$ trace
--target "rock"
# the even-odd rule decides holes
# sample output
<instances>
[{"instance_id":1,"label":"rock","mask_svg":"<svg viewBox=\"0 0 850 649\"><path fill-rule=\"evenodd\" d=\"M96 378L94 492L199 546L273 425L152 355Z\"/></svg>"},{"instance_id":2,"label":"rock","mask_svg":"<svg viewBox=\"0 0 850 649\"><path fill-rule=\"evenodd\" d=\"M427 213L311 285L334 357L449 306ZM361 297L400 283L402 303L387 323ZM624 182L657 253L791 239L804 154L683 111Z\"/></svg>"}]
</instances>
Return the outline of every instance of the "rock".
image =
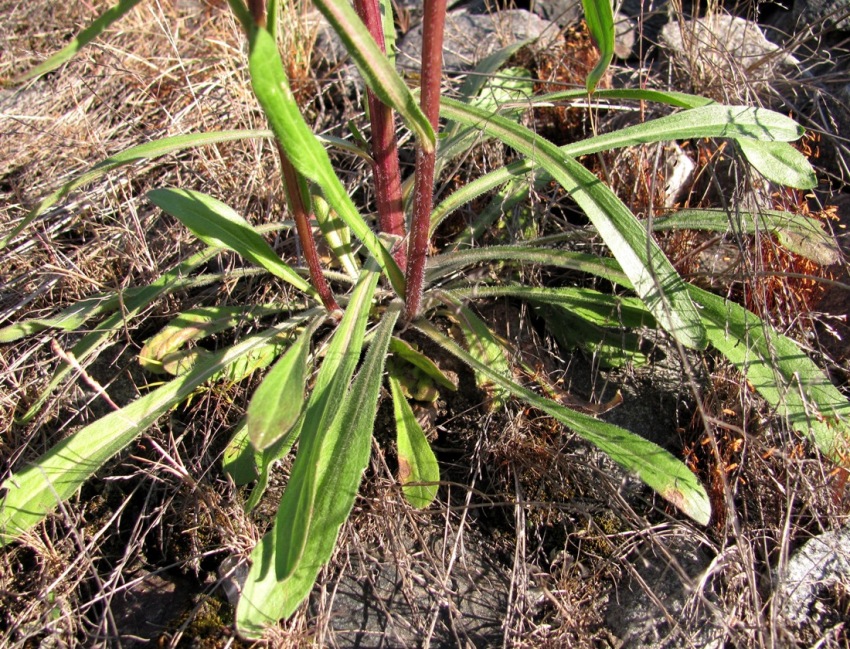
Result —
<instances>
[{"instance_id":1,"label":"rock","mask_svg":"<svg viewBox=\"0 0 850 649\"><path fill-rule=\"evenodd\" d=\"M696 533L687 533L680 537L665 540L663 549L658 542L643 550L633 563L636 574L617 590L606 612L606 622L613 633L622 642L621 646L631 649L671 649L679 647L722 647L723 628L716 625L706 613L701 611L702 619L688 623L695 611L686 612L686 607L691 608L692 585L709 566L711 558L702 548Z\"/></svg>"},{"instance_id":2,"label":"rock","mask_svg":"<svg viewBox=\"0 0 850 649\"><path fill-rule=\"evenodd\" d=\"M491 558L484 540L467 527L460 552L450 570L446 564L452 555L452 546L443 549L444 536L438 531L426 541L427 549L415 547L415 534L404 539L405 551L393 551L385 547L369 547L367 552L349 551L344 571L335 582L327 602L311 599L311 609L329 626L322 631L324 647L423 647L423 638L429 638L431 646L442 647L457 646L480 647L501 645L511 583L509 573ZM447 576L447 583L440 583L441 575Z\"/></svg>"},{"instance_id":3,"label":"rock","mask_svg":"<svg viewBox=\"0 0 850 649\"><path fill-rule=\"evenodd\" d=\"M845 599L850 593L850 525L838 530L822 534L807 541L790 559L783 574L776 596L781 616L794 627L811 629L817 636L823 636L824 631L846 620L839 604L842 592Z\"/></svg>"},{"instance_id":4,"label":"rock","mask_svg":"<svg viewBox=\"0 0 850 649\"><path fill-rule=\"evenodd\" d=\"M815 32L821 31L821 29L834 27L840 30L850 30L850 0L795 0L793 7L793 16L798 27L805 26L812 26Z\"/></svg>"},{"instance_id":5,"label":"rock","mask_svg":"<svg viewBox=\"0 0 850 649\"><path fill-rule=\"evenodd\" d=\"M675 60L686 69L688 75L707 87L717 86L724 87L744 82L752 88L770 81L779 75L797 76L799 68L797 59L769 40L755 22L728 15L713 15L695 20L669 22L661 31L661 42Z\"/></svg>"},{"instance_id":6,"label":"rock","mask_svg":"<svg viewBox=\"0 0 850 649\"><path fill-rule=\"evenodd\" d=\"M562 27L566 27L579 21L584 17L582 3L577 0L537 0L531 3L531 10L537 15L544 19L555 23Z\"/></svg>"},{"instance_id":7,"label":"rock","mask_svg":"<svg viewBox=\"0 0 850 649\"><path fill-rule=\"evenodd\" d=\"M448 13L446 20L443 61L444 70L448 72L461 72L470 70L485 57L502 48L519 41L530 39L554 39L559 33L558 26L525 10L508 10L493 14L475 14L464 9ZM422 24L410 30L398 43L399 52L397 62L399 67L409 72L419 72L422 53Z\"/></svg>"},{"instance_id":8,"label":"rock","mask_svg":"<svg viewBox=\"0 0 850 649\"><path fill-rule=\"evenodd\" d=\"M188 612L193 604L193 593L197 590L187 579L171 576L163 572L151 573L141 569L131 586L113 598L111 609L120 638L122 648L155 646L161 635L174 625L175 621Z\"/></svg>"}]
</instances>

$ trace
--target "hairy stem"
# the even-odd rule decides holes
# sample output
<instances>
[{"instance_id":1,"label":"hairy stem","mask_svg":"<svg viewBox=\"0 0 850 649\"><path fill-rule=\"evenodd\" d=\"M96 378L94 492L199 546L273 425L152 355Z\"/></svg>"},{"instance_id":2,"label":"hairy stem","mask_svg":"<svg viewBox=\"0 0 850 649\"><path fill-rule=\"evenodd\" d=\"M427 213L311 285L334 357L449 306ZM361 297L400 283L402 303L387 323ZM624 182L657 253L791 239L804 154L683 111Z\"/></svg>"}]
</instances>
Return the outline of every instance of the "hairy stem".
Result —
<instances>
[{"instance_id":1,"label":"hairy stem","mask_svg":"<svg viewBox=\"0 0 850 649\"><path fill-rule=\"evenodd\" d=\"M373 171L376 190L380 231L403 238L405 234L405 228L397 143L393 111L379 100L371 90L367 90L367 94L372 134L372 155L374 160ZM382 21L380 13L379 0L354 0L355 8L382 52L386 53ZM400 266L406 265L406 250L400 244L394 252L394 257Z\"/></svg>"},{"instance_id":2,"label":"hairy stem","mask_svg":"<svg viewBox=\"0 0 850 649\"><path fill-rule=\"evenodd\" d=\"M416 154L413 214L406 272L406 293L405 316L408 321L413 320L420 311L423 293L425 266L429 244L430 213L432 208L434 175L436 152L428 153L418 146ZM442 60L443 37L447 0L426 0L424 5L423 26L423 48L421 78L421 107L436 133L438 124Z\"/></svg>"},{"instance_id":3,"label":"hairy stem","mask_svg":"<svg viewBox=\"0 0 850 649\"><path fill-rule=\"evenodd\" d=\"M330 312L338 311L339 307L323 274L312 229L310 225L310 212L307 207L303 190L303 183L279 143L278 149L287 203L296 225L296 229L301 247L309 272L311 281L319 296L325 308Z\"/></svg>"}]
</instances>

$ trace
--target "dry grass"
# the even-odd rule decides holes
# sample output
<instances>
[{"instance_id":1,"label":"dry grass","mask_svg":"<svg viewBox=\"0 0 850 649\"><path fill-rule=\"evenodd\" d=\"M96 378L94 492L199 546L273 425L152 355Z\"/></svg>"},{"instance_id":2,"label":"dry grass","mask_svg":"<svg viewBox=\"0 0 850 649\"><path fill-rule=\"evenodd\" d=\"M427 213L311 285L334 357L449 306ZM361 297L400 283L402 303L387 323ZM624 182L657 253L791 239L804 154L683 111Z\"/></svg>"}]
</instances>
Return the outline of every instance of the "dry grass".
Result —
<instances>
[{"instance_id":1,"label":"dry grass","mask_svg":"<svg viewBox=\"0 0 850 649\"><path fill-rule=\"evenodd\" d=\"M323 573L311 602L268 638L272 647L347 646L384 637L387 645L601 647L619 646L604 604L630 611L642 600L656 604L652 616L666 621L667 646L698 646L708 619L719 642L740 647L793 646L811 631L786 627L770 583L803 540L846 522L848 501L842 478L799 437L786 432L729 368L710 358L680 357L666 347L672 371L659 361L647 370L603 371L580 358L566 358L536 331L533 316L511 312L504 319L518 345L569 391L603 401L621 384L631 403L649 400L644 426L659 428L654 389L666 385L669 422L659 434L681 449L710 490L716 517L704 531L682 520L606 458L534 411L487 412L473 388L439 401L434 416L445 484L439 506L421 514L410 510L396 487L389 433L378 432L369 475L333 561ZM142 636L166 646L243 647L232 635L232 612L222 588L224 558L245 556L266 527L286 477L287 465L274 472L271 492L250 518L242 513L243 496L220 472L220 455L256 381L211 386L159 423L45 523L0 556L0 646L142 646ZM248 87L239 32L223 3L190 1L144 4L67 66L32 85L0 95L0 230L7 231L42 197L94 163L131 145L165 135L263 125ZM148 283L198 247L190 235L143 200L145 190L169 184L207 191L257 223L283 218L273 152L266 142L252 141L200 149L131 168L83 190L39 219L0 256L0 323L48 315L93 293ZM93 386L100 385L119 406L146 390L149 380L134 362L143 341L176 313L195 304L273 300L279 286L251 278L170 296L129 322L108 347L53 395L36 421L22 427L13 418L44 389L63 349L69 349L83 333L45 332L0 348L0 454L3 479L64 436L113 408ZM2 1L0 76L10 76L42 58L97 13L86 4ZM655 208L654 151L638 151L600 166L628 200ZM783 282L753 303L816 350L815 313L801 318L802 288ZM728 238L740 258L731 285L765 287L752 279L787 262L772 240ZM306 109L320 130L353 115L355 100L336 97L320 76L303 78ZM713 200L719 174L742 195L761 191L735 163L713 162L698 200ZM549 53L538 60L547 87L576 81L557 78L569 53ZM741 86L740 70L720 88L740 101L772 96L764 87ZM705 241L667 241L684 259ZM544 117L584 128L588 121L574 113ZM345 173L353 186L365 170L355 162ZM847 646L847 629L822 646ZM565 217L553 212L540 221L556 227ZM273 242L284 255L295 251L282 237ZM214 263L224 270L236 262L225 254ZM311 70L304 46L299 70ZM162 621L162 629L145 627L146 618ZM472 378L455 366L467 386Z\"/></svg>"}]
</instances>

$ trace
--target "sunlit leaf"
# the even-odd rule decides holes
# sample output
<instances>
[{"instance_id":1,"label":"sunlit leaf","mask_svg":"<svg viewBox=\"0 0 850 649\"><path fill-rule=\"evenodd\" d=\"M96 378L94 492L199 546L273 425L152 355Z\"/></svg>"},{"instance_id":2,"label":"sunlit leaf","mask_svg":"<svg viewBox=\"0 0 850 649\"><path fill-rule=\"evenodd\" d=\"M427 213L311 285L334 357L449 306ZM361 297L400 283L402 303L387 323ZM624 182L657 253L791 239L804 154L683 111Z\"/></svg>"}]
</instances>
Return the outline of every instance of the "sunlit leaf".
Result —
<instances>
[{"instance_id":1,"label":"sunlit leaf","mask_svg":"<svg viewBox=\"0 0 850 649\"><path fill-rule=\"evenodd\" d=\"M586 89L589 94L593 94L599 82L602 78L610 65L614 53L615 35L613 12L610 0L582 0L586 24L589 32L599 49L600 59L586 79Z\"/></svg>"},{"instance_id":2,"label":"sunlit leaf","mask_svg":"<svg viewBox=\"0 0 850 649\"><path fill-rule=\"evenodd\" d=\"M284 498L298 481L314 480L314 499L308 502L300 498L301 502L310 507L310 516L296 520L280 513L284 508L283 501L273 531L265 535L251 554L252 565L237 607L236 620L239 633L246 638L260 638L267 626L291 615L310 592L319 571L331 556L341 527L350 514L362 476L368 462L384 366L391 334L401 308L401 303L394 303L385 313L376 331L360 370L335 411L333 418L321 430L308 434L305 426L292 474ZM281 561L278 555L293 556L286 544L291 535L281 533L281 527L307 523L308 538L293 567ZM298 472L298 465L309 461L311 465L305 473ZM305 453L303 446L307 439L312 447Z\"/></svg>"},{"instance_id":3,"label":"sunlit leaf","mask_svg":"<svg viewBox=\"0 0 850 649\"><path fill-rule=\"evenodd\" d=\"M475 370L486 375L495 383L515 396L556 419L580 436L596 446L628 471L636 473L644 482L681 511L701 524L707 524L710 518L711 508L707 493L696 477L684 463L656 444L617 426L596 419L565 407L549 399L542 397L482 363L426 321L420 320L414 324L418 329Z\"/></svg>"},{"instance_id":4,"label":"sunlit leaf","mask_svg":"<svg viewBox=\"0 0 850 649\"><path fill-rule=\"evenodd\" d=\"M399 478L404 496L411 505L419 509L427 508L436 498L440 476L438 463L431 447L404 394L401 384L390 374L389 379L393 400L395 421L396 421Z\"/></svg>"}]
</instances>

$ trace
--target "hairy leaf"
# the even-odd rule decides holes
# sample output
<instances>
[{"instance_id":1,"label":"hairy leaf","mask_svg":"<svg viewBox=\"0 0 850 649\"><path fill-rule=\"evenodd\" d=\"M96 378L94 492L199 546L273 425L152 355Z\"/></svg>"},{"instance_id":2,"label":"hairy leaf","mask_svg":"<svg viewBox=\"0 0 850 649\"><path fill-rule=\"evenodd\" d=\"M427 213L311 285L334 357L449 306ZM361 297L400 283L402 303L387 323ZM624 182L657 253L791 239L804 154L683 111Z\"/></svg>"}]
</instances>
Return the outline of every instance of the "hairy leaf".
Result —
<instances>
[{"instance_id":1,"label":"hairy leaf","mask_svg":"<svg viewBox=\"0 0 850 649\"><path fill-rule=\"evenodd\" d=\"M252 565L237 607L236 622L240 635L252 639L261 637L266 626L291 615L310 592L319 571L331 556L340 528L350 514L362 476L368 462L371 440L384 366L390 338L401 307L401 303L395 303L386 311L371 343L361 369L334 415L324 428L308 436L305 428L290 482L284 495L284 500L297 481L306 480L315 481L315 498L309 502L311 516L297 519L280 513L285 511L283 501L273 530L262 539L251 555ZM281 527L307 523L307 538L294 566L282 565L278 555L293 556L286 544L292 534L282 534ZM311 465L306 473L295 473L301 457L309 458ZM302 455L305 439L311 439L309 454Z\"/></svg>"},{"instance_id":2,"label":"hairy leaf","mask_svg":"<svg viewBox=\"0 0 850 649\"><path fill-rule=\"evenodd\" d=\"M427 322L420 320L414 324L422 332L478 372L486 375L494 382L524 401L558 420L586 440L592 443L627 470L635 472L645 483L687 515L701 524L708 524L711 512L710 502L705 490L696 477L685 464L657 445L619 427L569 409L549 399L540 396L494 370L465 351L460 346Z\"/></svg>"},{"instance_id":3,"label":"hairy leaf","mask_svg":"<svg viewBox=\"0 0 850 649\"><path fill-rule=\"evenodd\" d=\"M289 322L249 337L230 348L215 354L201 362L189 373L171 381L122 408L107 415L61 441L31 464L9 477L0 487L5 494L0 505L0 544L4 545L14 540L38 523L61 502L69 498L108 460L123 449L170 408L186 398L200 385L209 380L243 356L264 345L300 322L302 318L294 318Z\"/></svg>"},{"instance_id":4,"label":"hairy leaf","mask_svg":"<svg viewBox=\"0 0 850 649\"><path fill-rule=\"evenodd\" d=\"M246 220L225 204L203 193L183 189L165 188L148 192L147 196L156 205L180 221L197 237L209 245L231 249L244 258L261 267L300 290L315 297L315 291L310 284L285 263L280 258L266 241Z\"/></svg>"},{"instance_id":5,"label":"hairy leaf","mask_svg":"<svg viewBox=\"0 0 850 649\"><path fill-rule=\"evenodd\" d=\"M431 447L404 394L403 389L399 381L390 374L389 379L393 400L396 425L399 472L399 478L404 496L411 505L419 509L427 508L436 498L440 476L438 463Z\"/></svg>"}]
</instances>

